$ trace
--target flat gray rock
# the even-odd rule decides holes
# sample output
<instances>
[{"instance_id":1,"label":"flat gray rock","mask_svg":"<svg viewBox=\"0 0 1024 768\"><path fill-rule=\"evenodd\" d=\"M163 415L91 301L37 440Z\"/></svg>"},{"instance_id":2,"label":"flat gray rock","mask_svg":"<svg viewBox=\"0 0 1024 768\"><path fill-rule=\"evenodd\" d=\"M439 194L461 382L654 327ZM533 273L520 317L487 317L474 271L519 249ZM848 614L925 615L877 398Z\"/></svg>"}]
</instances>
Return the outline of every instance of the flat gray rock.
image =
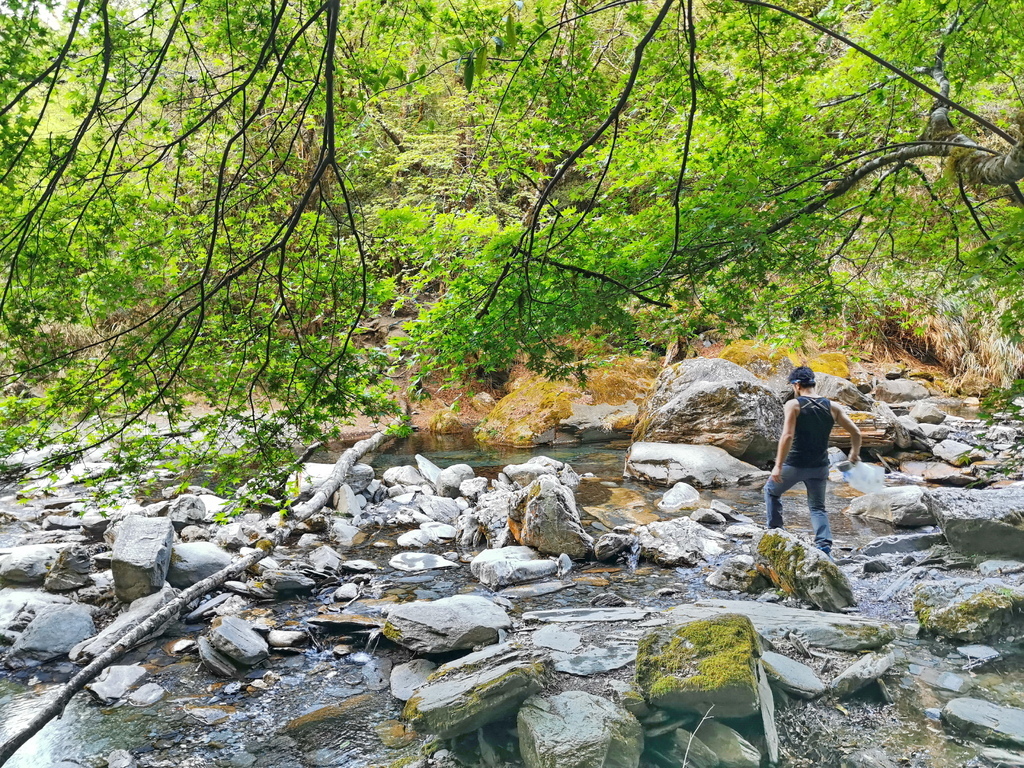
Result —
<instances>
[{"instance_id":1,"label":"flat gray rock","mask_svg":"<svg viewBox=\"0 0 1024 768\"><path fill-rule=\"evenodd\" d=\"M551 655L554 669L559 672L585 677L609 672L635 662L637 655L637 643L617 643L606 646L592 646L571 653L555 652Z\"/></svg>"},{"instance_id":2,"label":"flat gray rock","mask_svg":"<svg viewBox=\"0 0 1024 768\"><path fill-rule=\"evenodd\" d=\"M581 636L577 633L560 627L556 625L547 625L534 632L531 637L533 643L536 647L568 653L576 650L581 644Z\"/></svg>"},{"instance_id":3,"label":"flat gray rock","mask_svg":"<svg viewBox=\"0 0 1024 768\"><path fill-rule=\"evenodd\" d=\"M483 597L467 595L455 596L433 601L417 601L401 604L391 608L382 631L385 636L394 642L419 653L440 653L471 648L498 642L501 631L511 628L511 621L505 610Z\"/></svg>"},{"instance_id":4,"label":"flat gray rock","mask_svg":"<svg viewBox=\"0 0 1024 768\"><path fill-rule=\"evenodd\" d=\"M201 635L197 641L198 650L201 661L205 667L215 674L224 677L232 677L238 674L238 670L229 658L214 647L207 637Z\"/></svg>"},{"instance_id":5,"label":"flat gray rock","mask_svg":"<svg viewBox=\"0 0 1024 768\"><path fill-rule=\"evenodd\" d=\"M116 595L123 602L130 602L158 592L165 582L170 563L174 533L171 521L166 518L149 518L131 514L120 523L113 549L111 565Z\"/></svg>"},{"instance_id":6,"label":"flat gray rock","mask_svg":"<svg viewBox=\"0 0 1024 768\"><path fill-rule=\"evenodd\" d=\"M770 682L782 691L800 698L809 699L817 698L826 692L827 688L812 668L804 664L777 653L765 650L762 655L761 662Z\"/></svg>"},{"instance_id":7,"label":"flat gray rock","mask_svg":"<svg viewBox=\"0 0 1024 768\"><path fill-rule=\"evenodd\" d=\"M19 585L42 585L50 567L57 558L61 548L50 545L27 545L12 548L8 553L0 558L0 582Z\"/></svg>"},{"instance_id":8,"label":"flat gray rock","mask_svg":"<svg viewBox=\"0 0 1024 768\"><path fill-rule=\"evenodd\" d=\"M393 696L401 701L407 701L413 694L417 688L425 683L430 674L437 670L437 665L426 659L414 659L408 662L395 666L392 670L390 678L390 689Z\"/></svg>"},{"instance_id":9,"label":"flat gray rock","mask_svg":"<svg viewBox=\"0 0 1024 768\"><path fill-rule=\"evenodd\" d=\"M862 553L870 557L888 554L901 554L927 550L936 545L945 543L945 536L940 532L930 533L911 533L900 535L893 535L876 538L867 544L861 549Z\"/></svg>"},{"instance_id":10,"label":"flat gray rock","mask_svg":"<svg viewBox=\"0 0 1024 768\"><path fill-rule=\"evenodd\" d=\"M116 665L108 667L92 682L85 686L101 703L110 704L124 697L131 688L148 675L148 671L141 665Z\"/></svg>"},{"instance_id":11,"label":"flat gray rock","mask_svg":"<svg viewBox=\"0 0 1024 768\"><path fill-rule=\"evenodd\" d=\"M935 524L934 502L931 493L921 486L898 486L885 489L879 493L867 494L853 499L847 509L846 513L883 521L898 527L915 527Z\"/></svg>"},{"instance_id":12,"label":"flat gray rock","mask_svg":"<svg viewBox=\"0 0 1024 768\"><path fill-rule=\"evenodd\" d=\"M94 635L95 627L91 613L86 606L76 603L45 605L38 610L32 620L11 647L8 657L8 664L15 666L37 664L61 657L70 652L77 644Z\"/></svg>"},{"instance_id":13,"label":"flat gray rock","mask_svg":"<svg viewBox=\"0 0 1024 768\"><path fill-rule=\"evenodd\" d=\"M761 762L761 753L757 748L745 739L735 730L714 719L705 720L696 730L695 734L708 748L718 756L720 768L760 768Z\"/></svg>"},{"instance_id":14,"label":"flat gray rock","mask_svg":"<svg viewBox=\"0 0 1024 768\"><path fill-rule=\"evenodd\" d=\"M539 621L547 623L609 622L630 621L641 621L655 611L651 609L628 607L619 608L578 608L531 611L523 614L523 620L528 621Z\"/></svg>"},{"instance_id":15,"label":"flat gray rock","mask_svg":"<svg viewBox=\"0 0 1024 768\"><path fill-rule=\"evenodd\" d=\"M576 587L574 583L558 580L551 581L537 582L519 585L503 589L498 593L503 597L514 599L521 598L536 597Z\"/></svg>"},{"instance_id":16,"label":"flat gray rock","mask_svg":"<svg viewBox=\"0 0 1024 768\"><path fill-rule=\"evenodd\" d=\"M249 623L235 616L225 616L210 628L209 639L212 646L240 666L251 667L266 659L269 655L268 643L259 634L254 631Z\"/></svg>"},{"instance_id":17,"label":"flat gray rock","mask_svg":"<svg viewBox=\"0 0 1024 768\"><path fill-rule=\"evenodd\" d=\"M704 600L694 603L681 605L663 612L664 616L673 622L680 623L711 618L726 613L737 613L748 616L760 635L769 639L782 638L792 630L808 645L846 651L874 650L892 641L896 635L896 629L891 625L864 617L792 608L776 604L739 600Z\"/></svg>"},{"instance_id":18,"label":"flat gray rock","mask_svg":"<svg viewBox=\"0 0 1024 768\"><path fill-rule=\"evenodd\" d=\"M167 692L163 687L156 683L147 683L131 693L128 697L129 704L139 707L144 707L149 706L159 701L165 696Z\"/></svg>"},{"instance_id":19,"label":"flat gray rock","mask_svg":"<svg viewBox=\"0 0 1024 768\"><path fill-rule=\"evenodd\" d=\"M674 485L679 482L685 482L698 488L707 488L737 486L759 486L767 480L770 474L729 454L726 450L716 446L661 442L636 442L631 445L627 454L625 469L625 475L657 485Z\"/></svg>"},{"instance_id":20,"label":"flat gray rock","mask_svg":"<svg viewBox=\"0 0 1024 768\"><path fill-rule=\"evenodd\" d=\"M950 545L958 551L968 555L980 555L1024 560L1024 488L1012 487L997 489L971 490L938 489L934 492L936 515Z\"/></svg>"},{"instance_id":21,"label":"flat gray rock","mask_svg":"<svg viewBox=\"0 0 1024 768\"><path fill-rule=\"evenodd\" d=\"M1001 706L975 698L964 697L951 700L943 709L941 715L943 722L961 734L978 738L987 743L1017 747L1024 747L1024 709Z\"/></svg>"}]
</instances>

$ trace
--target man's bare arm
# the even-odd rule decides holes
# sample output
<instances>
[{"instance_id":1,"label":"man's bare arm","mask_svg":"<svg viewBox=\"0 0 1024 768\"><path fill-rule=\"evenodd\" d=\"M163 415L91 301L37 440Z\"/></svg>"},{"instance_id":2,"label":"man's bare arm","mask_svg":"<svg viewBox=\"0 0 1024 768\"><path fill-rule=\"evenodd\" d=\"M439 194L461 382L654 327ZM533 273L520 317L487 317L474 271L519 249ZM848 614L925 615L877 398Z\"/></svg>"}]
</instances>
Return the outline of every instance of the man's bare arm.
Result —
<instances>
[{"instance_id":1,"label":"man's bare arm","mask_svg":"<svg viewBox=\"0 0 1024 768\"><path fill-rule=\"evenodd\" d=\"M851 437L851 449L848 457L850 461L855 463L860 461L859 453L862 442L861 432L857 426L849 417L845 411L834 404L832 406L833 416L836 421Z\"/></svg>"}]
</instances>

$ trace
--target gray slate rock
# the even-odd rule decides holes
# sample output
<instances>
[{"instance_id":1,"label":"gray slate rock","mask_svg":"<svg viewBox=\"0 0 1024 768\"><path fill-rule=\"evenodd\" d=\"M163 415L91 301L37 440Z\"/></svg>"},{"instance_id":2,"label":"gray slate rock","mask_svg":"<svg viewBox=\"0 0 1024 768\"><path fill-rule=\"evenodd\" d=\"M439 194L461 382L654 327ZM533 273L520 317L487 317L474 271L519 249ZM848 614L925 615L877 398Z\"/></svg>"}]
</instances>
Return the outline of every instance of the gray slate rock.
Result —
<instances>
[{"instance_id":1,"label":"gray slate rock","mask_svg":"<svg viewBox=\"0 0 1024 768\"><path fill-rule=\"evenodd\" d=\"M879 537L866 544L861 550L862 554L872 557L888 554L902 554L927 550L936 545L946 542L944 534L940 533L916 533Z\"/></svg>"},{"instance_id":2,"label":"gray slate rock","mask_svg":"<svg viewBox=\"0 0 1024 768\"><path fill-rule=\"evenodd\" d=\"M444 665L436 671L431 681L419 687L406 704L402 715L418 732L435 734L444 739L473 731L482 726L515 713L526 699L542 690L547 679L547 661L543 655L507 643L490 647Z\"/></svg>"},{"instance_id":3,"label":"gray slate rock","mask_svg":"<svg viewBox=\"0 0 1024 768\"><path fill-rule=\"evenodd\" d=\"M75 646L68 655L74 661L91 658L99 655L110 647L125 634L143 622L177 596L177 591L166 584L159 592L134 601L106 628L95 637L84 641ZM178 617L173 616L140 642L160 636Z\"/></svg>"},{"instance_id":4,"label":"gray slate rock","mask_svg":"<svg viewBox=\"0 0 1024 768\"><path fill-rule=\"evenodd\" d=\"M60 548L50 545L27 545L12 548L8 554L0 558L0 582L19 585L42 585L50 567L57 558Z\"/></svg>"},{"instance_id":5,"label":"gray slate rock","mask_svg":"<svg viewBox=\"0 0 1024 768\"><path fill-rule=\"evenodd\" d=\"M389 683L392 695L401 701L407 701L414 693L417 688L425 683L430 675L437 669L437 665L426 659L414 659L408 662L395 666L392 670Z\"/></svg>"},{"instance_id":6,"label":"gray slate rock","mask_svg":"<svg viewBox=\"0 0 1024 768\"><path fill-rule=\"evenodd\" d=\"M1017 747L1024 747L1024 709L1001 706L975 698L964 697L951 700L942 710L942 721L960 734L975 737L987 743Z\"/></svg>"},{"instance_id":7,"label":"gray slate rock","mask_svg":"<svg viewBox=\"0 0 1024 768\"><path fill-rule=\"evenodd\" d=\"M716 720L707 720L696 729L696 736L711 750L718 756L720 768L760 768L761 756L759 750L733 729Z\"/></svg>"},{"instance_id":8,"label":"gray slate rock","mask_svg":"<svg viewBox=\"0 0 1024 768\"><path fill-rule=\"evenodd\" d=\"M830 687L835 694L842 698L853 694L879 678L891 669L895 662L895 654L891 651L887 653L874 653L866 655L844 670L831 682Z\"/></svg>"},{"instance_id":9,"label":"gray slate rock","mask_svg":"<svg viewBox=\"0 0 1024 768\"><path fill-rule=\"evenodd\" d=\"M206 636L200 636L197 641L198 648L200 659L204 666L216 675L224 677L232 677L238 674L238 670L234 665L229 657L217 650L212 644Z\"/></svg>"},{"instance_id":10,"label":"gray slate rock","mask_svg":"<svg viewBox=\"0 0 1024 768\"><path fill-rule=\"evenodd\" d=\"M637 768L644 745L643 729L634 716L617 704L585 691L567 691L553 696L534 696L524 703L517 716L519 742L525 768Z\"/></svg>"},{"instance_id":11,"label":"gray slate rock","mask_svg":"<svg viewBox=\"0 0 1024 768\"><path fill-rule=\"evenodd\" d=\"M542 556L530 547L515 546L484 550L471 561L470 568L473 575L485 586L493 590L516 584L533 581L554 575L558 571L556 562Z\"/></svg>"},{"instance_id":12,"label":"gray slate rock","mask_svg":"<svg viewBox=\"0 0 1024 768\"><path fill-rule=\"evenodd\" d=\"M183 589L211 576L229 565L233 559L230 553L211 542L194 542L173 545L167 576L167 581L174 587Z\"/></svg>"},{"instance_id":13,"label":"gray slate rock","mask_svg":"<svg viewBox=\"0 0 1024 768\"><path fill-rule=\"evenodd\" d=\"M1012 487L997 489L971 490L939 489L933 492L938 521L950 545L961 553L971 555L1002 556L1024 560L1024 488Z\"/></svg>"},{"instance_id":14,"label":"gray slate rock","mask_svg":"<svg viewBox=\"0 0 1024 768\"><path fill-rule=\"evenodd\" d=\"M762 665L771 683L780 690L803 699L812 699L822 695L826 692L827 688L812 668L804 664L777 653L769 651L764 651L761 658Z\"/></svg>"},{"instance_id":15,"label":"gray slate rock","mask_svg":"<svg viewBox=\"0 0 1024 768\"><path fill-rule=\"evenodd\" d=\"M933 403L921 401L916 403L909 411L909 415L915 420L923 424L936 425L942 424L947 418L947 414L939 408Z\"/></svg>"},{"instance_id":16,"label":"gray slate rock","mask_svg":"<svg viewBox=\"0 0 1024 768\"><path fill-rule=\"evenodd\" d=\"M460 488L462 483L473 478L476 474L469 464L454 464L442 470L438 476L435 486L437 495L454 499L461 495Z\"/></svg>"},{"instance_id":17,"label":"gray slate rock","mask_svg":"<svg viewBox=\"0 0 1024 768\"><path fill-rule=\"evenodd\" d=\"M179 497L172 502L168 510L167 515L175 530L179 532L189 525L202 525L210 521L206 506L203 500L196 495L186 494Z\"/></svg>"},{"instance_id":18,"label":"gray slate rock","mask_svg":"<svg viewBox=\"0 0 1024 768\"><path fill-rule=\"evenodd\" d=\"M597 560L604 561L609 561L613 560L632 546L636 538L629 534L615 533L613 532L604 534L598 538L594 545L594 555Z\"/></svg>"},{"instance_id":19,"label":"gray slate rock","mask_svg":"<svg viewBox=\"0 0 1024 768\"><path fill-rule=\"evenodd\" d=\"M921 486L900 486L888 488L878 493L864 495L852 500L849 507L845 510L847 514L863 516L889 523L898 527L915 527L935 524L934 504L931 493Z\"/></svg>"},{"instance_id":20,"label":"gray slate rock","mask_svg":"<svg viewBox=\"0 0 1024 768\"><path fill-rule=\"evenodd\" d=\"M79 643L93 636L95 628L91 613L86 606L76 603L47 605L39 609L24 631L11 647L7 662L11 666L32 665L49 661L63 656Z\"/></svg>"},{"instance_id":21,"label":"gray slate rock","mask_svg":"<svg viewBox=\"0 0 1024 768\"><path fill-rule=\"evenodd\" d=\"M698 488L708 488L738 486L761 486L771 474L734 457L718 446L660 442L635 442L630 447L626 455L625 475L656 485L674 485L679 482L685 482Z\"/></svg>"},{"instance_id":22,"label":"gray slate rock","mask_svg":"<svg viewBox=\"0 0 1024 768\"><path fill-rule=\"evenodd\" d=\"M585 559L593 550L593 539L583 528L573 492L552 475L540 475L523 493L509 513L508 521L515 537L521 544L535 548L541 553L553 555L567 554L574 559Z\"/></svg>"},{"instance_id":23,"label":"gray slate rock","mask_svg":"<svg viewBox=\"0 0 1024 768\"><path fill-rule=\"evenodd\" d=\"M54 592L72 591L87 586L93 582L90 574L93 569L92 559L87 549L79 544L64 548L51 567L45 578L44 587L47 591Z\"/></svg>"},{"instance_id":24,"label":"gray slate rock","mask_svg":"<svg viewBox=\"0 0 1024 768\"><path fill-rule=\"evenodd\" d=\"M164 584L170 563L174 532L171 521L166 518L149 518L133 514L121 522L113 549L111 568L112 568L116 595L123 602L130 602L158 592Z\"/></svg>"},{"instance_id":25,"label":"gray slate rock","mask_svg":"<svg viewBox=\"0 0 1024 768\"><path fill-rule=\"evenodd\" d=\"M105 668L94 681L85 686L101 703L110 704L124 697L132 687L148 675L148 671L140 664L134 665L116 665Z\"/></svg>"},{"instance_id":26,"label":"gray slate rock","mask_svg":"<svg viewBox=\"0 0 1024 768\"><path fill-rule=\"evenodd\" d=\"M468 595L458 595L433 601L416 601L397 605L390 610L382 631L384 635L394 642L419 653L441 653L497 643L502 631L511 628L511 621L505 610L483 597Z\"/></svg>"},{"instance_id":27,"label":"gray slate rock","mask_svg":"<svg viewBox=\"0 0 1024 768\"><path fill-rule=\"evenodd\" d=\"M209 632L209 638L211 645L238 665L245 667L252 667L269 657L268 644L261 635L255 632L249 623L235 616L225 616L212 625Z\"/></svg>"},{"instance_id":28,"label":"gray slate rock","mask_svg":"<svg viewBox=\"0 0 1024 768\"><path fill-rule=\"evenodd\" d=\"M895 380L882 380L877 383L873 394L876 399L886 403L898 404L914 402L925 399L930 396L928 389L920 383L906 379L897 379Z\"/></svg>"}]
</instances>

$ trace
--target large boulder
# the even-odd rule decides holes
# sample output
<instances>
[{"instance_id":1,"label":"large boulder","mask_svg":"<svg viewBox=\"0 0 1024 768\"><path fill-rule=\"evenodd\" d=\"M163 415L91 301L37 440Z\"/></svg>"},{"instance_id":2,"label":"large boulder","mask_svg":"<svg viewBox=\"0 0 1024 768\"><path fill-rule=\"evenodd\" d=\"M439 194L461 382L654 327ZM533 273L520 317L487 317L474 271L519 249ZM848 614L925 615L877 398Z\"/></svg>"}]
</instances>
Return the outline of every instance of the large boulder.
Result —
<instances>
[{"instance_id":1,"label":"large boulder","mask_svg":"<svg viewBox=\"0 0 1024 768\"><path fill-rule=\"evenodd\" d=\"M914 589L914 609L923 628L938 635L970 642L989 639L1024 628L1024 588L1011 586L997 579L980 580L955 578L946 580L921 582Z\"/></svg>"},{"instance_id":2,"label":"large boulder","mask_svg":"<svg viewBox=\"0 0 1024 768\"><path fill-rule=\"evenodd\" d=\"M874 402L872 398L858 389L856 385L844 378L816 371L816 390L818 395L842 404L853 410L866 412L872 410Z\"/></svg>"},{"instance_id":3,"label":"large boulder","mask_svg":"<svg viewBox=\"0 0 1024 768\"><path fill-rule=\"evenodd\" d=\"M655 485L674 485L679 482L685 482L699 488L708 488L741 485L759 486L767 480L770 473L738 459L717 446L676 444L663 442L633 442L627 453L624 474Z\"/></svg>"},{"instance_id":4,"label":"large boulder","mask_svg":"<svg viewBox=\"0 0 1024 768\"><path fill-rule=\"evenodd\" d=\"M171 519L158 517L150 518L134 515L121 522L113 549L111 565L116 595L123 602L130 602L158 592L164 584L170 563L174 534Z\"/></svg>"},{"instance_id":5,"label":"large boulder","mask_svg":"<svg viewBox=\"0 0 1024 768\"><path fill-rule=\"evenodd\" d=\"M168 583L177 588L187 588L227 567L233 560L232 555L212 542L192 542L173 545L167 577Z\"/></svg>"},{"instance_id":6,"label":"large boulder","mask_svg":"<svg viewBox=\"0 0 1024 768\"><path fill-rule=\"evenodd\" d=\"M511 627L511 621L505 610L485 598L471 595L458 595L434 601L417 601L401 604L391 609L382 633L394 642L419 653L442 653L498 643L501 632Z\"/></svg>"},{"instance_id":7,"label":"large boulder","mask_svg":"<svg viewBox=\"0 0 1024 768\"><path fill-rule=\"evenodd\" d=\"M839 612L856 604L851 585L844 573L820 550L803 542L795 535L780 529L759 532L752 541L758 569L778 587L787 593L807 601L826 611Z\"/></svg>"},{"instance_id":8,"label":"large boulder","mask_svg":"<svg viewBox=\"0 0 1024 768\"><path fill-rule=\"evenodd\" d=\"M628 437L634 426L641 402L647 395L659 370L658 362L636 358L616 358L587 375L586 384L570 381L551 381L533 374L517 382L512 392L503 398L475 429L476 438L483 442L507 445L530 446L574 441L589 442Z\"/></svg>"},{"instance_id":9,"label":"large boulder","mask_svg":"<svg viewBox=\"0 0 1024 768\"><path fill-rule=\"evenodd\" d=\"M548 663L545 655L507 643L490 647L440 666L428 681L417 688L404 707L403 716L416 731L448 738L471 732L491 722L514 714L525 700L543 689L548 676Z\"/></svg>"},{"instance_id":10,"label":"large boulder","mask_svg":"<svg viewBox=\"0 0 1024 768\"><path fill-rule=\"evenodd\" d=\"M551 475L541 475L521 495L509 513L508 524L513 537L522 545L533 547L542 553L557 555L564 553L575 559L585 559L593 549L593 539L583 528L573 492Z\"/></svg>"},{"instance_id":11,"label":"large boulder","mask_svg":"<svg viewBox=\"0 0 1024 768\"><path fill-rule=\"evenodd\" d=\"M711 619L653 628L646 633L639 642L636 664L636 684L650 706L702 716L712 709L716 717L728 718L745 717L760 713L760 705L757 670L761 652L758 636L749 618L736 614L724 614Z\"/></svg>"},{"instance_id":12,"label":"large boulder","mask_svg":"<svg viewBox=\"0 0 1024 768\"><path fill-rule=\"evenodd\" d=\"M729 544L725 535L707 528L687 517L682 517L652 523L637 528L634 532L639 544L641 557L666 567L691 566L699 564L724 552Z\"/></svg>"},{"instance_id":13,"label":"large boulder","mask_svg":"<svg viewBox=\"0 0 1024 768\"><path fill-rule=\"evenodd\" d=\"M930 397L930 391L923 385L918 382L907 379L901 379L889 380L879 380L874 389L874 395L876 399L887 403L894 403L898 404L914 402Z\"/></svg>"},{"instance_id":14,"label":"large boulder","mask_svg":"<svg viewBox=\"0 0 1024 768\"><path fill-rule=\"evenodd\" d=\"M947 703L941 713L942 721L960 734L978 738L985 742L1024 748L1024 709L1002 706L976 698L963 697L954 699Z\"/></svg>"},{"instance_id":15,"label":"large boulder","mask_svg":"<svg viewBox=\"0 0 1024 768\"><path fill-rule=\"evenodd\" d=\"M950 545L966 555L979 555L1004 556L1024 560L1024 487L1011 487L1002 489L968 490L939 489L933 492L936 517Z\"/></svg>"},{"instance_id":16,"label":"large boulder","mask_svg":"<svg viewBox=\"0 0 1024 768\"><path fill-rule=\"evenodd\" d=\"M90 610L80 603L46 605L39 609L31 621L12 646L8 658L8 664L14 666L39 664L66 655L74 646L95 634L95 627Z\"/></svg>"},{"instance_id":17,"label":"large boulder","mask_svg":"<svg viewBox=\"0 0 1024 768\"><path fill-rule=\"evenodd\" d=\"M548 577L554 575L558 569L557 563L551 559L543 557L529 547L515 546L484 550L470 562L471 573L485 586L493 590L512 585Z\"/></svg>"},{"instance_id":18,"label":"large boulder","mask_svg":"<svg viewBox=\"0 0 1024 768\"><path fill-rule=\"evenodd\" d=\"M878 493L869 494L853 499L846 510L847 514L857 515L887 522L898 527L913 527L935 524L932 494L921 486L901 486L886 489Z\"/></svg>"},{"instance_id":19,"label":"large boulder","mask_svg":"<svg viewBox=\"0 0 1024 768\"><path fill-rule=\"evenodd\" d=\"M778 396L748 371L729 361L718 359L695 358L686 360L664 369L657 379L654 389L641 408L633 435L634 442L661 442L716 445L733 456L752 463L765 463L773 457L781 431L783 415L782 404Z\"/></svg>"},{"instance_id":20,"label":"large boulder","mask_svg":"<svg viewBox=\"0 0 1024 768\"><path fill-rule=\"evenodd\" d=\"M938 425L945 421L947 417L946 413L933 403L921 401L916 403L910 410L909 415L918 422L923 424Z\"/></svg>"},{"instance_id":21,"label":"large boulder","mask_svg":"<svg viewBox=\"0 0 1024 768\"><path fill-rule=\"evenodd\" d=\"M533 696L525 702L517 717L519 741L523 762L527 768L637 768L644 745L644 734L640 722L622 706L585 691L567 691L553 696Z\"/></svg>"}]
</instances>

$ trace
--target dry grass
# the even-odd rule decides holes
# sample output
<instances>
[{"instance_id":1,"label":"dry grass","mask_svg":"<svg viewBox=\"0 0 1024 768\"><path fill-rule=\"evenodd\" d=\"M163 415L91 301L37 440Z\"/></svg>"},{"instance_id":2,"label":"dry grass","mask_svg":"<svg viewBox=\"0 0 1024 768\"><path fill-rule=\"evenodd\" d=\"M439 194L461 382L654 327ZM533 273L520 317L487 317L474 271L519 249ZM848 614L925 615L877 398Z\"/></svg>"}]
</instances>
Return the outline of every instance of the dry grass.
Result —
<instances>
[{"instance_id":1,"label":"dry grass","mask_svg":"<svg viewBox=\"0 0 1024 768\"><path fill-rule=\"evenodd\" d=\"M921 364L939 366L947 375L947 388L966 394L977 394L992 387L1007 387L1016 379L1024 377L1024 346L1007 337L999 327L997 316L959 307L947 298L927 302L906 300L893 306L893 312L886 317L860 318L853 325L857 339L851 341L860 343L876 362L897 362L913 366Z\"/></svg>"}]
</instances>

